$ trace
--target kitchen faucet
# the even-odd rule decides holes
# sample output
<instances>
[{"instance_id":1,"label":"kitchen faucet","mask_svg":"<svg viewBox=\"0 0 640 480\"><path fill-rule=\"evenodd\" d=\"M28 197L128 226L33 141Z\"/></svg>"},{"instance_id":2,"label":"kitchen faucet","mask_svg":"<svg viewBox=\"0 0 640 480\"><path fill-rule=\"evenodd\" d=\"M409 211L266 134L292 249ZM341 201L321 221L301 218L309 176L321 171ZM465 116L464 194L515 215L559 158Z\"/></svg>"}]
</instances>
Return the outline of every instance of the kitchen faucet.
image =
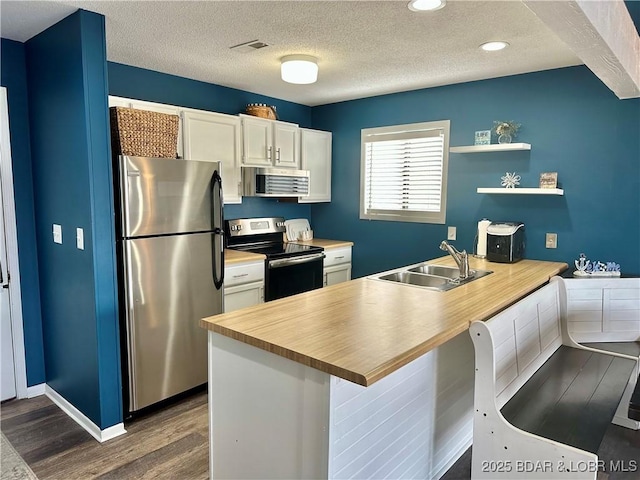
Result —
<instances>
[{"instance_id":1,"label":"kitchen faucet","mask_svg":"<svg viewBox=\"0 0 640 480\"><path fill-rule=\"evenodd\" d=\"M439 248L444 251L446 251L452 256L456 263L458 267L459 271L459 280L466 280L469 276L469 270L468 255L465 249L461 252L460 252L446 241L442 241Z\"/></svg>"}]
</instances>

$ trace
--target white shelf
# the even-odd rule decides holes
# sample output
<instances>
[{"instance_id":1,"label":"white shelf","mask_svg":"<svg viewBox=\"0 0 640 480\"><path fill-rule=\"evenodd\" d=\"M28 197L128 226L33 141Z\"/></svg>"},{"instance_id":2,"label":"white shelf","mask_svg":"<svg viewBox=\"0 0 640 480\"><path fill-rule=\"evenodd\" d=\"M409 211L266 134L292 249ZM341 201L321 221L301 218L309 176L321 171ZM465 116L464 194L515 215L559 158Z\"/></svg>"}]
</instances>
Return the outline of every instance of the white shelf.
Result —
<instances>
[{"instance_id":1,"label":"white shelf","mask_svg":"<svg viewBox=\"0 0 640 480\"><path fill-rule=\"evenodd\" d=\"M478 153L487 152L510 151L524 151L531 150L531 145L527 143L511 143L507 144L496 144L482 145L464 146L450 147L450 153Z\"/></svg>"},{"instance_id":2,"label":"white shelf","mask_svg":"<svg viewBox=\"0 0 640 480\"><path fill-rule=\"evenodd\" d=\"M560 196L564 195L564 189L536 188L477 188L477 193L492 194L513 194L546 195L556 195Z\"/></svg>"}]
</instances>

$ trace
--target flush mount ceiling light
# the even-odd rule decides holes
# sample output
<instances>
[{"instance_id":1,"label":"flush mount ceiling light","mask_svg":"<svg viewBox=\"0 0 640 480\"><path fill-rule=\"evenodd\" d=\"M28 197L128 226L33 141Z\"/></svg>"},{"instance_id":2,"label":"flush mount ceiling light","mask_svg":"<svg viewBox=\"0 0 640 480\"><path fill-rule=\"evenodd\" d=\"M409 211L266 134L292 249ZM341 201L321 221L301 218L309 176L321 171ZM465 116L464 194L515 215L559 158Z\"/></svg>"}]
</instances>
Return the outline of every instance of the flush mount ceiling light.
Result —
<instances>
[{"instance_id":1,"label":"flush mount ceiling light","mask_svg":"<svg viewBox=\"0 0 640 480\"><path fill-rule=\"evenodd\" d=\"M491 41L480 45L480 48L486 51L496 51L501 50L509 46L509 43L502 41Z\"/></svg>"},{"instance_id":2,"label":"flush mount ceiling light","mask_svg":"<svg viewBox=\"0 0 640 480\"><path fill-rule=\"evenodd\" d=\"M281 77L283 81L295 84L310 84L317 81L318 71L317 59L315 57L307 55L289 55L281 58Z\"/></svg>"},{"instance_id":3,"label":"flush mount ceiling light","mask_svg":"<svg viewBox=\"0 0 640 480\"><path fill-rule=\"evenodd\" d=\"M412 11L416 12L431 11L437 10L443 8L446 4L446 0L411 0L408 5L408 8Z\"/></svg>"}]
</instances>

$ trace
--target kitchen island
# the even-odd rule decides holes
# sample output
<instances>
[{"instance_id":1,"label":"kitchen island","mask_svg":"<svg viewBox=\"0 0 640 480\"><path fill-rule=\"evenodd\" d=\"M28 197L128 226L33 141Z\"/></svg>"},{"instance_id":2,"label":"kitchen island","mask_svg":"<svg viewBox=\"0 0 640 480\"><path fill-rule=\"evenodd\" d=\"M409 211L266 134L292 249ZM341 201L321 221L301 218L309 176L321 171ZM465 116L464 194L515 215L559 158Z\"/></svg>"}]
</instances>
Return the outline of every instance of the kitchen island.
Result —
<instances>
[{"instance_id":1,"label":"kitchen island","mask_svg":"<svg viewBox=\"0 0 640 480\"><path fill-rule=\"evenodd\" d=\"M442 293L367 277L202 320L201 325L209 331L210 440L211 478L269 478L440 477L470 444L473 401L473 348L466 332L473 320L485 320L547 283L550 278L568 267L563 263L524 260L515 264L498 264L470 258L472 269L490 270L495 273ZM453 259L444 256L429 263L453 266Z\"/></svg>"}]
</instances>

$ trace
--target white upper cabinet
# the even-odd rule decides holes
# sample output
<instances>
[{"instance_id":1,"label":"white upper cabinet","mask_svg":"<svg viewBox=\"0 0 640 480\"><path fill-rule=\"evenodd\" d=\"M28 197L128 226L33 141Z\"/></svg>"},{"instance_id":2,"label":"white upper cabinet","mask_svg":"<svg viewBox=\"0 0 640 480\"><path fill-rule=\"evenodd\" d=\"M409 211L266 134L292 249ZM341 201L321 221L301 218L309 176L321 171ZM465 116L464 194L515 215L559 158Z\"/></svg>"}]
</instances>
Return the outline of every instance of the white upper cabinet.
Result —
<instances>
[{"instance_id":1,"label":"white upper cabinet","mask_svg":"<svg viewBox=\"0 0 640 480\"><path fill-rule=\"evenodd\" d=\"M308 197L299 197L299 203L306 203L327 202L331 202L331 173L332 151L332 133L328 132L301 128L300 131L301 169L310 171L310 185Z\"/></svg>"},{"instance_id":2,"label":"white upper cabinet","mask_svg":"<svg viewBox=\"0 0 640 480\"><path fill-rule=\"evenodd\" d=\"M236 116L202 111L184 110L182 116L184 131L184 144L185 158L202 161L220 161L224 203L241 203L242 188L240 168L241 148L241 120Z\"/></svg>"},{"instance_id":3,"label":"white upper cabinet","mask_svg":"<svg viewBox=\"0 0 640 480\"><path fill-rule=\"evenodd\" d=\"M118 106L160 112L179 116L178 157L202 161L221 161L221 175L223 183L223 195L225 204L242 202L242 192L240 163L241 159L242 135L241 123L238 116L191 109L175 106L135 100L119 97L109 96L109 107Z\"/></svg>"},{"instance_id":4,"label":"white upper cabinet","mask_svg":"<svg viewBox=\"0 0 640 480\"><path fill-rule=\"evenodd\" d=\"M243 153L242 164L246 166L271 166L283 168L300 168L300 144L299 129L297 125L285 122L265 119L259 117L244 115L240 115L242 120L243 136Z\"/></svg>"},{"instance_id":5,"label":"white upper cabinet","mask_svg":"<svg viewBox=\"0 0 640 480\"><path fill-rule=\"evenodd\" d=\"M273 126L271 121L255 117L247 117L240 115L242 123L243 133L243 153L242 164L254 166L272 166L272 153L273 147L272 143L273 131Z\"/></svg>"},{"instance_id":6,"label":"white upper cabinet","mask_svg":"<svg viewBox=\"0 0 640 480\"><path fill-rule=\"evenodd\" d=\"M297 125L278 121L273 122L274 156L274 166L279 167L300 169L300 144L299 129Z\"/></svg>"}]
</instances>

